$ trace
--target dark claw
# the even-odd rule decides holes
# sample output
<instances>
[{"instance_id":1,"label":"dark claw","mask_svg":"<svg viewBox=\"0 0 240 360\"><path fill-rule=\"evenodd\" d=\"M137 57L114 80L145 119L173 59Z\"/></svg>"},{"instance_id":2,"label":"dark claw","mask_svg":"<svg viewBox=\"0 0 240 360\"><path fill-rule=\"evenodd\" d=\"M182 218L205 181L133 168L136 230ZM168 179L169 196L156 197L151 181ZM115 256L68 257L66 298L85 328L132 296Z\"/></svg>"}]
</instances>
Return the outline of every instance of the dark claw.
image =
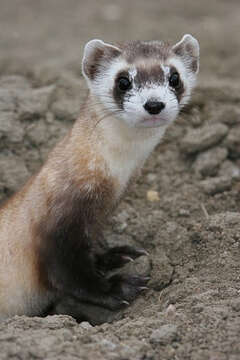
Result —
<instances>
[{"instance_id":1,"label":"dark claw","mask_svg":"<svg viewBox=\"0 0 240 360\"><path fill-rule=\"evenodd\" d=\"M149 256L150 255L146 250L142 249L139 249L135 251L140 255L138 256L144 256L142 255L146 256Z\"/></svg>"},{"instance_id":2,"label":"dark claw","mask_svg":"<svg viewBox=\"0 0 240 360\"><path fill-rule=\"evenodd\" d=\"M122 256L123 261L126 261L126 263L131 262L132 262L135 260L129 256Z\"/></svg>"},{"instance_id":3,"label":"dark claw","mask_svg":"<svg viewBox=\"0 0 240 360\"><path fill-rule=\"evenodd\" d=\"M109 278L109 280L112 285L111 290L113 294L119 298L123 298L126 301L130 302L134 300L138 295L142 291L147 289L146 285L147 281L145 277L137 276L130 276L122 274L116 274Z\"/></svg>"},{"instance_id":4,"label":"dark claw","mask_svg":"<svg viewBox=\"0 0 240 360\"><path fill-rule=\"evenodd\" d=\"M145 255L150 255L143 249L136 249L133 247L129 246L125 245L127 246L120 246L111 248L103 254L102 255L98 255L97 260L97 266L101 269L106 272L123 266L129 262L133 261L139 257Z\"/></svg>"},{"instance_id":5,"label":"dark claw","mask_svg":"<svg viewBox=\"0 0 240 360\"><path fill-rule=\"evenodd\" d=\"M139 291L141 291L141 292L145 290L148 290L149 288L145 286L141 286L143 287L139 287Z\"/></svg>"}]
</instances>

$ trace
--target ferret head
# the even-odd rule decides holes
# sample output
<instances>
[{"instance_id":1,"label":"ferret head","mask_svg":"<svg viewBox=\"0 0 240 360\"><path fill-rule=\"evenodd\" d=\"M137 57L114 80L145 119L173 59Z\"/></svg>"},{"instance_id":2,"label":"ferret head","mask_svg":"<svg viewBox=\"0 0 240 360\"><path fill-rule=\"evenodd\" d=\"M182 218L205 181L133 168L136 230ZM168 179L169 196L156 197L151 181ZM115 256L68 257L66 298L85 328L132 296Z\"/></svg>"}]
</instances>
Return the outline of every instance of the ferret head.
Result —
<instances>
[{"instance_id":1,"label":"ferret head","mask_svg":"<svg viewBox=\"0 0 240 360\"><path fill-rule=\"evenodd\" d=\"M103 106L106 111L113 115L121 121L125 122L130 127L153 127L166 126L173 122L181 109L188 101L192 90L195 84L197 74L199 66L199 45L197 40L190 35L184 35L180 42L172 46L159 41L135 41L118 46L111 45L99 40L91 40L85 46L82 67L83 73L86 79L91 93Z\"/></svg>"}]
</instances>

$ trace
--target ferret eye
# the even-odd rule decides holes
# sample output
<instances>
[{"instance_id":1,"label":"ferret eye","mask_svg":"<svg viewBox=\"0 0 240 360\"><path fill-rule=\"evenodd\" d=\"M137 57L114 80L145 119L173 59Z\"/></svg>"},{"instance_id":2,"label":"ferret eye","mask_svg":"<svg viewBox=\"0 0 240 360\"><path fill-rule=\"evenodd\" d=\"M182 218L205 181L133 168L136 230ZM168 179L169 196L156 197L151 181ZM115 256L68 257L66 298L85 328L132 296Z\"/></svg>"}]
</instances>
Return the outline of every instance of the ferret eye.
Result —
<instances>
[{"instance_id":1,"label":"ferret eye","mask_svg":"<svg viewBox=\"0 0 240 360\"><path fill-rule=\"evenodd\" d=\"M126 90L130 89L131 85L131 84L130 80L126 77L119 77L117 81L119 89L122 91L126 91Z\"/></svg>"},{"instance_id":2,"label":"ferret eye","mask_svg":"<svg viewBox=\"0 0 240 360\"><path fill-rule=\"evenodd\" d=\"M172 73L172 74L169 79L169 85L174 88L177 89L180 85L180 77L178 73L176 72Z\"/></svg>"}]
</instances>

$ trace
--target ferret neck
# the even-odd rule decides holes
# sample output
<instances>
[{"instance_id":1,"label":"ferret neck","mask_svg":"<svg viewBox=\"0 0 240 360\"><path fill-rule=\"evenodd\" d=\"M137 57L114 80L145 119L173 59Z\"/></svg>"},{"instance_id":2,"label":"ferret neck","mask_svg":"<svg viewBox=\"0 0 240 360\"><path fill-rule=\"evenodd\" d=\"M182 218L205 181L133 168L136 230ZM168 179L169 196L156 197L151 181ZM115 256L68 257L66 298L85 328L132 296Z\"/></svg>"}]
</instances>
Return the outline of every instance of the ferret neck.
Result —
<instances>
[{"instance_id":1,"label":"ferret neck","mask_svg":"<svg viewBox=\"0 0 240 360\"><path fill-rule=\"evenodd\" d=\"M165 130L162 128L130 128L124 123L113 115L106 112L101 104L97 103L93 98L92 103L88 108L91 109L91 120L93 124L92 133L97 151L103 158L109 171L109 174L117 180L120 186L120 194L137 169L141 168L144 162L150 153L159 141Z\"/></svg>"}]
</instances>

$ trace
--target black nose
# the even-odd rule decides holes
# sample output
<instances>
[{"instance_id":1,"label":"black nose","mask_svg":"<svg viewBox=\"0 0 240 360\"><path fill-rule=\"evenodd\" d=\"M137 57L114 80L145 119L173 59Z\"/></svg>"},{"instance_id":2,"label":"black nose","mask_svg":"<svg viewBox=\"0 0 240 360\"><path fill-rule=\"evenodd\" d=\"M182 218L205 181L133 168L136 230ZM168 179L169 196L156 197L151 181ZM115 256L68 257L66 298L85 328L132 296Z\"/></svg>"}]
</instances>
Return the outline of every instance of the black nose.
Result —
<instances>
[{"instance_id":1,"label":"black nose","mask_svg":"<svg viewBox=\"0 0 240 360\"><path fill-rule=\"evenodd\" d=\"M155 101L147 101L144 106L145 110L150 114L158 114L165 108L165 104L163 102Z\"/></svg>"}]
</instances>

